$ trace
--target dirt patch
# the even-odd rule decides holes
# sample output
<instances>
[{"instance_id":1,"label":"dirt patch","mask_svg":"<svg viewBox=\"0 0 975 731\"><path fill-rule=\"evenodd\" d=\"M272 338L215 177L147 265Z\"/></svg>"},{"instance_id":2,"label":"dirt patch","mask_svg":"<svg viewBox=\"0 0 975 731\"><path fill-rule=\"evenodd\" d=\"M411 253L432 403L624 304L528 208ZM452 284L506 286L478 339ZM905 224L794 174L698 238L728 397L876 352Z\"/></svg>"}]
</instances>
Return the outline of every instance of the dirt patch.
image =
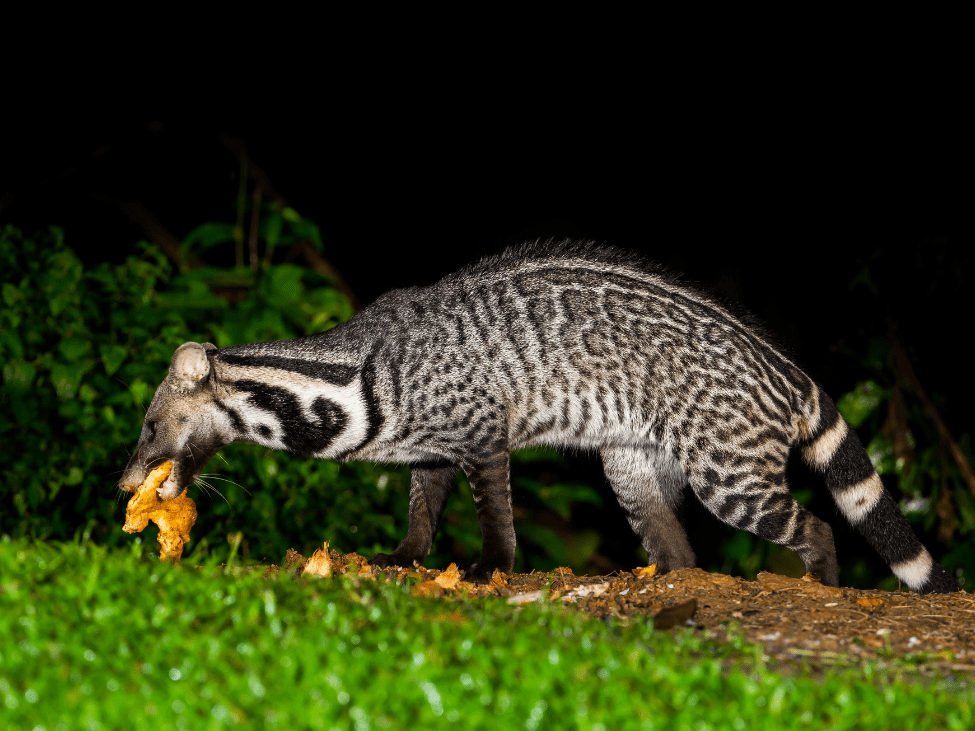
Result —
<instances>
[{"instance_id":1,"label":"dirt patch","mask_svg":"<svg viewBox=\"0 0 975 731\"><path fill-rule=\"evenodd\" d=\"M926 668L963 672L975 671L975 597L965 592L935 595L825 587L816 580L798 579L762 572L754 582L692 568L659 575L647 568L604 576L576 576L566 567L543 573L505 575L497 571L489 585L467 583L454 564L442 571L434 569L380 569L358 554L340 554L327 546L308 559L289 549L283 569L295 575L346 573L369 579L401 581L407 577L419 578L412 591L421 596L505 597L512 605L536 601L556 603L602 618L615 617L634 623L654 618L657 630L686 625L708 630L720 640L732 632L741 632L748 641L763 644L771 657L784 661L801 661L827 665L844 664L864 659L903 658ZM314 567L328 566L327 573Z\"/></svg>"}]
</instances>

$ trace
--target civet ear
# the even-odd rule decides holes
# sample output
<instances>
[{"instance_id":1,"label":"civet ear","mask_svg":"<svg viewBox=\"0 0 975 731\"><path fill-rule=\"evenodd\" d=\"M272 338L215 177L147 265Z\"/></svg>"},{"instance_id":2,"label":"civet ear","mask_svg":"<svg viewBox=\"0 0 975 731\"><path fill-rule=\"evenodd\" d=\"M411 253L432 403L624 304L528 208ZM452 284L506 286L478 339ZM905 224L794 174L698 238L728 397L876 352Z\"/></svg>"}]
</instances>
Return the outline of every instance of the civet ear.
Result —
<instances>
[{"instance_id":1,"label":"civet ear","mask_svg":"<svg viewBox=\"0 0 975 731\"><path fill-rule=\"evenodd\" d=\"M192 390L207 379L211 370L206 351L216 347L208 343L204 345L194 342L187 342L180 346L175 352L172 359L169 373L174 386L182 390Z\"/></svg>"}]
</instances>

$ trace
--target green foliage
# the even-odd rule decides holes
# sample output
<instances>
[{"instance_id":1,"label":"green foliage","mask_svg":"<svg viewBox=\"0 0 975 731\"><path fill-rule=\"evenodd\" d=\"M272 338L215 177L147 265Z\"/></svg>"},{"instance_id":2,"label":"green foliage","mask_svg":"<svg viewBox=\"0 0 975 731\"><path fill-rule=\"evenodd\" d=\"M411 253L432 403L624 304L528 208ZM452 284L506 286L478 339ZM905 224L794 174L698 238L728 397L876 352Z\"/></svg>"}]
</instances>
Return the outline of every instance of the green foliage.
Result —
<instances>
[{"instance_id":1,"label":"green foliage","mask_svg":"<svg viewBox=\"0 0 975 731\"><path fill-rule=\"evenodd\" d=\"M889 395L879 384L872 380L868 380L857 384L852 392L844 394L836 403L837 409L851 427L858 428L878 407Z\"/></svg>"},{"instance_id":2,"label":"green foliage","mask_svg":"<svg viewBox=\"0 0 975 731\"><path fill-rule=\"evenodd\" d=\"M322 251L324 247L319 227L313 222L303 217L293 208L276 204L265 205L258 227L259 238L264 244L265 254L264 259L266 265L270 262L275 248L292 244L302 240L309 241L318 251ZM217 246L234 243L236 238L235 225L224 222L207 222L197 227L187 234L181 245L181 253L185 260L193 255L201 254Z\"/></svg>"},{"instance_id":3,"label":"green foliage","mask_svg":"<svg viewBox=\"0 0 975 731\"><path fill-rule=\"evenodd\" d=\"M116 506L112 476L128 459L122 444L131 442L156 381L159 362L166 363L173 342L188 334L185 323L176 314L154 307L152 292L167 272L166 262L153 250L144 247L143 254L114 269L104 264L86 273L56 228L35 239L23 237L11 226L0 232L0 267L5 305L0 317L0 356L4 377L0 415L0 438L5 446L0 491L8 508L0 514L0 532L41 537L69 537L86 523L111 525Z\"/></svg>"},{"instance_id":4,"label":"green foliage","mask_svg":"<svg viewBox=\"0 0 975 731\"><path fill-rule=\"evenodd\" d=\"M198 567L170 567L143 556L138 543L123 551L85 543L31 545L27 540L0 540L0 630L0 690L5 728L277 728L281 729L484 728L675 729L970 728L975 720L975 695L969 681L918 683L916 674L894 665L813 674L798 666L787 676L768 668L761 648L747 644L738 636L720 645L696 629L656 633L647 622L600 621L547 601L514 608L503 600L439 600L411 597L408 586L343 578L294 580L257 571L219 569L212 561Z\"/></svg>"},{"instance_id":5,"label":"green foliage","mask_svg":"<svg viewBox=\"0 0 975 731\"><path fill-rule=\"evenodd\" d=\"M836 402L839 411L851 426L859 428L867 452L877 472L899 488L902 496L900 507L926 544L933 546L940 543L951 548L941 561L946 569L955 573L963 580L975 574L975 499L946 443L947 436L939 431L931 403L927 403L912 372L903 372L904 362L899 363L894 351L900 345L879 337L872 340L860 363L874 377L860 383ZM967 433L961 437L960 453L972 464L972 454ZM888 589L896 585L893 580L887 579Z\"/></svg>"}]
</instances>

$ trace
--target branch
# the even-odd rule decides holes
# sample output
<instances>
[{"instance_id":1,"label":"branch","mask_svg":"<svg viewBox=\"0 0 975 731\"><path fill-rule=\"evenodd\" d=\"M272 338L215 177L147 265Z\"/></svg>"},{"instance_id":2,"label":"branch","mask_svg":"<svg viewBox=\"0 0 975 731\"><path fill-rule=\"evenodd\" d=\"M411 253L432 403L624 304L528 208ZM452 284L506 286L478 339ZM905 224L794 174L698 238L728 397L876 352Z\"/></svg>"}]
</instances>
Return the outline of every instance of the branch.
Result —
<instances>
[{"instance_id":1,"label":"branch","mask_svg":"<svg viewBox=\"0 0 975 731\"><path fill-rule=\"evenodd\" d=\"M295 253L302 255L310 267L331 282L333 287L342 293L350 302L355 312L361 311L362 306L349 286L336 268L316 250L313 244L307 240L302 240L292 245Z\"/></svg>"},{"instance_id":2,"label":"branch","mask_svg":"<svg viewBox=\"0 0 975 731\"><path fill-rule=\"evenodd\" d=\"M97 192L93 192L89 194L93 199L106 203L117 206L129 220L142 229L149 241L157 245L162 252L171 260L180 271L205 266L205 262L198 257L193 257L188 261L184 259L181 253L181 241L139 201L127 201Z\"/></svg>"},{"instance_id":3,"label":"branch","mask_svg":"<svg viewBox=\"0 0 975 731\"><path fill-rule=\"evenodd\" d=\"M274 188L267 174L249 158L244 140L231 137L221 132L217 134L219 140L224 147L238 158L238 163L246 160L248 175L261 190L264 197L282 205L286 205L286 200Z\"/></svg>"},{"instance_id":4,"label":"branch","mask_svg":"<svg viewBox=\"0 0 975 731\"><path fill-rule=\"evenodd\" d=\"M91 197L102 202L117 206L127 218L143 230L148 240L157 245L181 272L207 265L203 260L195 256L187 260L181 255L181 241L139 201L125 201L102 193L92 192ZM219 138L221 143L238 158L238 162L246 166L247 174L255 183L251 224L250 257L252 269L256 260L256 234L260 201L263 196L281 205L287 205L286 200L274 190L266 173L248 158L244 141L220 133ZM288 256L301 255L309 266L331 282L350 302L356 312L362 309L361 303L337 269L317 251L312 243L304 240L294 243Z\"/></svg>"},{"instance_id":5,"label":"branch","mask_svg":"<svg viewBox=\"0 0 975 731\"><path fill-rule=\"evenodd\" d=\"M942 418L922 387L904 350L896 336L894 323L890 323L889 332L889 338L894 359L895 369L906 387L913 391L919 398L928 416L935 425L943 443L947 445L949 451L970 490L975 494L975 472L956 441L952 437Z\"/></svg>"}]
</instances>

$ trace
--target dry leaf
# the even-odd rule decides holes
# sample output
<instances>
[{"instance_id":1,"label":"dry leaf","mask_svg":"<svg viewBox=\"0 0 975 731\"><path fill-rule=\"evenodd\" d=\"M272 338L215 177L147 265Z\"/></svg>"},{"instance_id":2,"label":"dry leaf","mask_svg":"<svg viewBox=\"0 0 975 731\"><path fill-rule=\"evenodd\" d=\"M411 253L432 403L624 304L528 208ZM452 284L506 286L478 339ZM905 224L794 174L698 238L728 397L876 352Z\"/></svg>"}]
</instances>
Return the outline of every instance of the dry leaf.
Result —
<instances>
[{"instance_id":1,"label":"dry leaf","mask_svg":"<svg viewBox=\"0 0 975 731\"><path fill-rule=\"evenodd\" d=\"M434 580L427 580L415 585L412 590L411 593L418 596L433 597L437 597L442 596L443 588Z\"/></svg>"},{"instance_id":2,"label":"dry leaf","mask_svg":"<svg viewBox=\"0 0 975 731\"><path fill-rule=\"evenodd\" d=\"M697 602L696 598L693 598L683 603L661 610L654 615L654 628L659 630L668 629L674 626L685 624L687 620L691 618L696 611L697 607Z\"/></svg>"}]
</instances>

